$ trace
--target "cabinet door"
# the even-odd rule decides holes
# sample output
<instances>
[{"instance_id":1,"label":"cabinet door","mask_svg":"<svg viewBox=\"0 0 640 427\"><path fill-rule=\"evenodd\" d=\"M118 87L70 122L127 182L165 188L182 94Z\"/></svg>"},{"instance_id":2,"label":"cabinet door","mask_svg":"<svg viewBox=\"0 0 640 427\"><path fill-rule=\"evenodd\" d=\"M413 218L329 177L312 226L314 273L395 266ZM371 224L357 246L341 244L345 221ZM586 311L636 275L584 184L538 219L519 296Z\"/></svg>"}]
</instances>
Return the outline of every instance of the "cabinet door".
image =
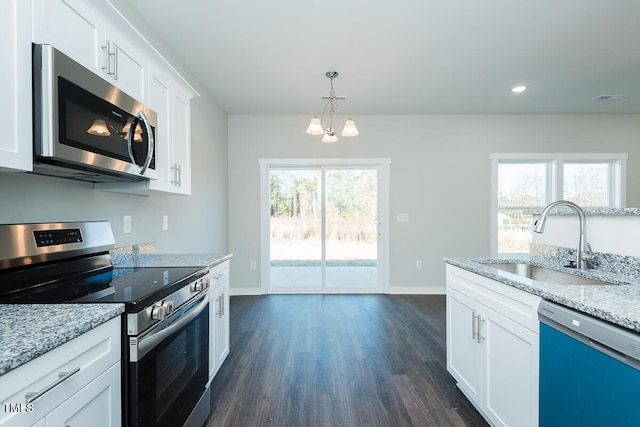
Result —
<instances>
[{"instance_id":1,"label":"cabinet door","mask_svg":"<svg viewBox=\"0 0 640 427\"><path fill-rule=\"evenodd\" d=\"M497 426L538 426L538 385L539 335L496 312L486 307L482 312L485 339L483 343L485 354L484 378L485 388L482 406L488 418Z\"/></svg>"},{"instance_id":2,"label":"cabinet door","mask_svg":"<svg viewBox=\"0 0 640 427\"><path fill-rule=\"evenodd\" d=\"M149 181L150 188L160 191L172 191L172 187L171 180L173 179L171 159L172 161L171 144L172 120L171 121L172 101L171 79L157 67L150 68L149 81L149 107L157 113L158 124L155 136L155 165L158 175L158 179Z\"/></svg>"},{"instance_id":3,"label":"cabinet door","mask_svg":"<svg viewBox=\"0 0 640 427\"><path fill-rule=\"evenodd\" d=\"M33 39L35 43L43 43L50 44L78 62L105 78L106 56L107 52L103 48L105 40L105 27L104 20L99 11L95 9L95 3L82 0L33 0Z\"/></svg>"},{"instance_id":4,"label":"cabinet door","mask_svg":"<svg viewBox=\"0 0 640 427\"><path fill-rule=\"evenodd\" d=\"M447 288L447 369L457 381L459 386L467 396L479 405L481 401L482 391L482 346L478 341L477 335L478 327L478 317L481 313L481 304L452 289Z\"/></svg>"},{"instance_id":5,"label":"cabinet door","mask_svg":"<svg viewBox=\"0 0 640 427\"><path fill-rule=\"evenodd\" d=\"M216 346L217 368L218 370L225 360L229 352L229 282L227 281L217 289L217 294L219 313L216 320Z\"/></svg>"},{"instance_id":6,"label":"cabinet door","mask_svg":"<svg viewBox=\"0 0 640 427\"><path fill-rule=\"evenodd\" d=\"M172 164L174 165L176 178L173 183L178 193L187 195L191 194L191 142L190 109L190 100L193 95L179 85L175 85L173 96L173 107L172 122L173 126L172 137Z\"/></svg>"},{"instance_id":7,"label":"cabinet door","mask_svg":"<svg viewBox=\"0 0 640 427\"><path fill-rule=\"evenodd\" d=\"M146 102L145 83L145 70L147 66L147 59L143 44L146 43L127 22L120 19L115 15L107 24L106 29L106 38L110 52L111 66L111 72L112 83L132 97L142 102Z\"/></svg>"},{"instance_id":8,"label":"cabinet door","mask_svg":"<svg viewBox=\"0 0 640 427\"><path fill-rule=\"evenodd\" d=\"M121 425L121 400L120 385L121 379L120 362L118 362L81 390L60 405L46 417L46 426L80 426L103 427L115 427Z\"/></svg>"},{"instance_id":9,"label":"cabinet door","mask_svg":"<svg viewBox=\"0 0 640 427\"><path fill-rule=\"evenodd\" d=\"M209 382L211 382L217 372L218 365L217 364L216 341L217 332L218 296L215 290L211 290L210 294L209 319Z\"/></svg>"},{"instance_id":10,"label":"cabinet door","mask_svg":"<svg viewBox=\"0 0 640 427\"><path fill-rule=\"evenodd\" d=\"M31 11L29 2L21 0L10 0L3 2L3 10L0 16L0 34L2 58L0 62L0 98L5 103L5 107L0 115L0 127L3 131L3 136L0 140L0 171L32 171L31 76L30 70L31 66Z\"/></svg>"}]
</instances>

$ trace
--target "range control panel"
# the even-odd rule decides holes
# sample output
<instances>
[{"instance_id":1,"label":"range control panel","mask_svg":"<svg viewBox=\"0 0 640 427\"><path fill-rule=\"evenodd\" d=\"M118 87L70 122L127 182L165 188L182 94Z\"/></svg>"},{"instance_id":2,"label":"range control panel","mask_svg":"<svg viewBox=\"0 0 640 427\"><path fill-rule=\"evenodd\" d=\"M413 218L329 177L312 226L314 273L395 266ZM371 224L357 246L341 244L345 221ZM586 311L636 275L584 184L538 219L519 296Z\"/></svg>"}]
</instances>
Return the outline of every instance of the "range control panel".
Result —
<instances>
[{"instance_id":1,"label":"range control panel","mask_svg":"<svg viewBox=\"0 0 640 427\"><path fill-rule=\"evenodd\" d=\"M82 234L79 228L73 228L75 229L38 230L33 232L37 247L43 247L63 244L83 242Z\"/></svg>"}]
</instances>

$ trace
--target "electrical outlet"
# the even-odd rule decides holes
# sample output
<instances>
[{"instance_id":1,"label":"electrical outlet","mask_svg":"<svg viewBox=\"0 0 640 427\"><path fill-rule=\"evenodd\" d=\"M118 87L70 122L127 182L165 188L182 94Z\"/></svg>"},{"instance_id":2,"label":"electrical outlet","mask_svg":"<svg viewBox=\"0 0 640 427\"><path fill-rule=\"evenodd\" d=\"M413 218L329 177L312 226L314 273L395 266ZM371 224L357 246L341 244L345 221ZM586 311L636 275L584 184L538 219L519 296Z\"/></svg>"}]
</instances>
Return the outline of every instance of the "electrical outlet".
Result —
<instances>
[{"instance_id":1,"label":"electrical outlet","mask_svg":"<svg viewBox=\"0 0 640 427\"><path fill-rule=\"evenodd\" d=\"M257 268L257 264L256 261L252 260L251 262L250 260L250 268L251 270L255 270Z\"/></svg>"},{"instance_id":2,"label":"electrical outlet","mask_svg":"<svg viewBox=\"0 0 640 427\"><path fill-rule=\"evenodd\" d=\"M414 268L418 269L422 269L422 260L416 260L416 267Z\"/></svg>"},{"instance_id":3,"label":"electrical outlet","mask_svg":"<svg viewBox=\"0 0 640 427\"><path fill-rule=\"evenodd\" d=\"M123 219L123 233L128 234L126 233L131 233L132 229L131 216L126 215Z\"/></svg>"},{"instance_id":4,"label":"electrical outlet","mask_svg":"<svg viewBox=\"0 0 640 427\"><path fill-rule=\"evenodd\" d=\"M408 223L409 221L409 215L407 214L397 214L397 222L400 223Z\"/></svg>"},{"instance_id":5,"label":"electrical outlet","mask_svg":"<svg viewBox=\"0 0 640 427\"><path fill-rule=\"evenodd\" d=\"M162 219L162 229L164 230L168 230L169 228L168 220L168 216L166 215L164 215Z\"/></svg>"}]
</instances>

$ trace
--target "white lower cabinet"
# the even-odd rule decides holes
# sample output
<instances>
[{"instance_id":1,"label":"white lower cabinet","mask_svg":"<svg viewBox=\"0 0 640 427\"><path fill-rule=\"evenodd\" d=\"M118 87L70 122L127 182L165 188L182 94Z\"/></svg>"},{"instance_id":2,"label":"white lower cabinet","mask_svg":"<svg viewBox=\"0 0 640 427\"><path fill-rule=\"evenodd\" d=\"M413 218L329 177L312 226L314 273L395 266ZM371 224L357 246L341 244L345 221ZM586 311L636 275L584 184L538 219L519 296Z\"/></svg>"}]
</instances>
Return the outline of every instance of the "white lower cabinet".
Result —
<instances>
[{"instance_id":1,"label":"white lower cabinet","mask_svg":"<svg viewBox=\"0 0 640 427\"><path fill-rule=\"evenodd\" d=\"M537 309L541 299L536 296L451 265L447 265L447 369L458 382L458 386L482 414L489 423L495 426L538 426L539 327Z\"/></svg>"},{"instance_id":2,"label":"white lower cabinet","mask_svg":"<svg viewBox=\"0 0 640 427\"><path fill-rule=\"evenodd\" d=\"M209 349L210 353L209 370L209 381L212 381L229 354L229 261L227 260L211 269L209 276L211 285L210 298L210 334Z\"/></svg>"},{"instance_id":3,"label":"white lower cabinet","mask_svg":"<svg viewBox=\"0 0 640 427\"><path fill-rule=\"evenodd\" d=\"M22 427L39 426L37 427L66 426L117 427L121 425L121 343L120 339L121 329L120 318L114 318L0 377L0 401L3 405L0 414L0 426Z\"/></svg>"},{"instance_id":4,"label":"white lower cabinet","mask_svg":"<svg viewBox=\"0 0 640 427\"><path fill-rule=\"evenodd\" d=\"M45 426L50 427L60 426L71 427L77 426L106 427L121 425L120 398L121 363L117 363L74 395L45 417Z\"/></svg>"}]
</instances>

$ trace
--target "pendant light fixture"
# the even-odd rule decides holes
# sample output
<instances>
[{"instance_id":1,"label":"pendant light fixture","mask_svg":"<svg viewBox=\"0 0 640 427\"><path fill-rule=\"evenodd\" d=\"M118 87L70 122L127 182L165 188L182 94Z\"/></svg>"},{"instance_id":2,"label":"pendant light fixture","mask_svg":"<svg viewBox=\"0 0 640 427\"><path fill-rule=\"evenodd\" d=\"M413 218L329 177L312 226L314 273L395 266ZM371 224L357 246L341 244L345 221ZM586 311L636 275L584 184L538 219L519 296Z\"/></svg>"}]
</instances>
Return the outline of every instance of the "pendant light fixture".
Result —
<instances>
[{"instance_id":1,"label":"pendant light fixture","mask_svg":"<svg viewBox=\"0 0 640 427\"><path fill-rule=\"evenodd\" d=\"M345 100L346 96L336 96L333 84L333 79L339 76L338 71L328 71L324 74L330 79L330 91L329 96L322 96L322 99L328 100L320 116L313 116L305 133L312 135L323 135L322 142L329 143L333 143L338 141L336 134L342 129L341 135L346 137L357 136L359 133L352 118L343 119L335 129L333 125L334 114L339 111L339 101ZM328 109L328 124L323 119Z\"/></svg>"}]
</instances>

